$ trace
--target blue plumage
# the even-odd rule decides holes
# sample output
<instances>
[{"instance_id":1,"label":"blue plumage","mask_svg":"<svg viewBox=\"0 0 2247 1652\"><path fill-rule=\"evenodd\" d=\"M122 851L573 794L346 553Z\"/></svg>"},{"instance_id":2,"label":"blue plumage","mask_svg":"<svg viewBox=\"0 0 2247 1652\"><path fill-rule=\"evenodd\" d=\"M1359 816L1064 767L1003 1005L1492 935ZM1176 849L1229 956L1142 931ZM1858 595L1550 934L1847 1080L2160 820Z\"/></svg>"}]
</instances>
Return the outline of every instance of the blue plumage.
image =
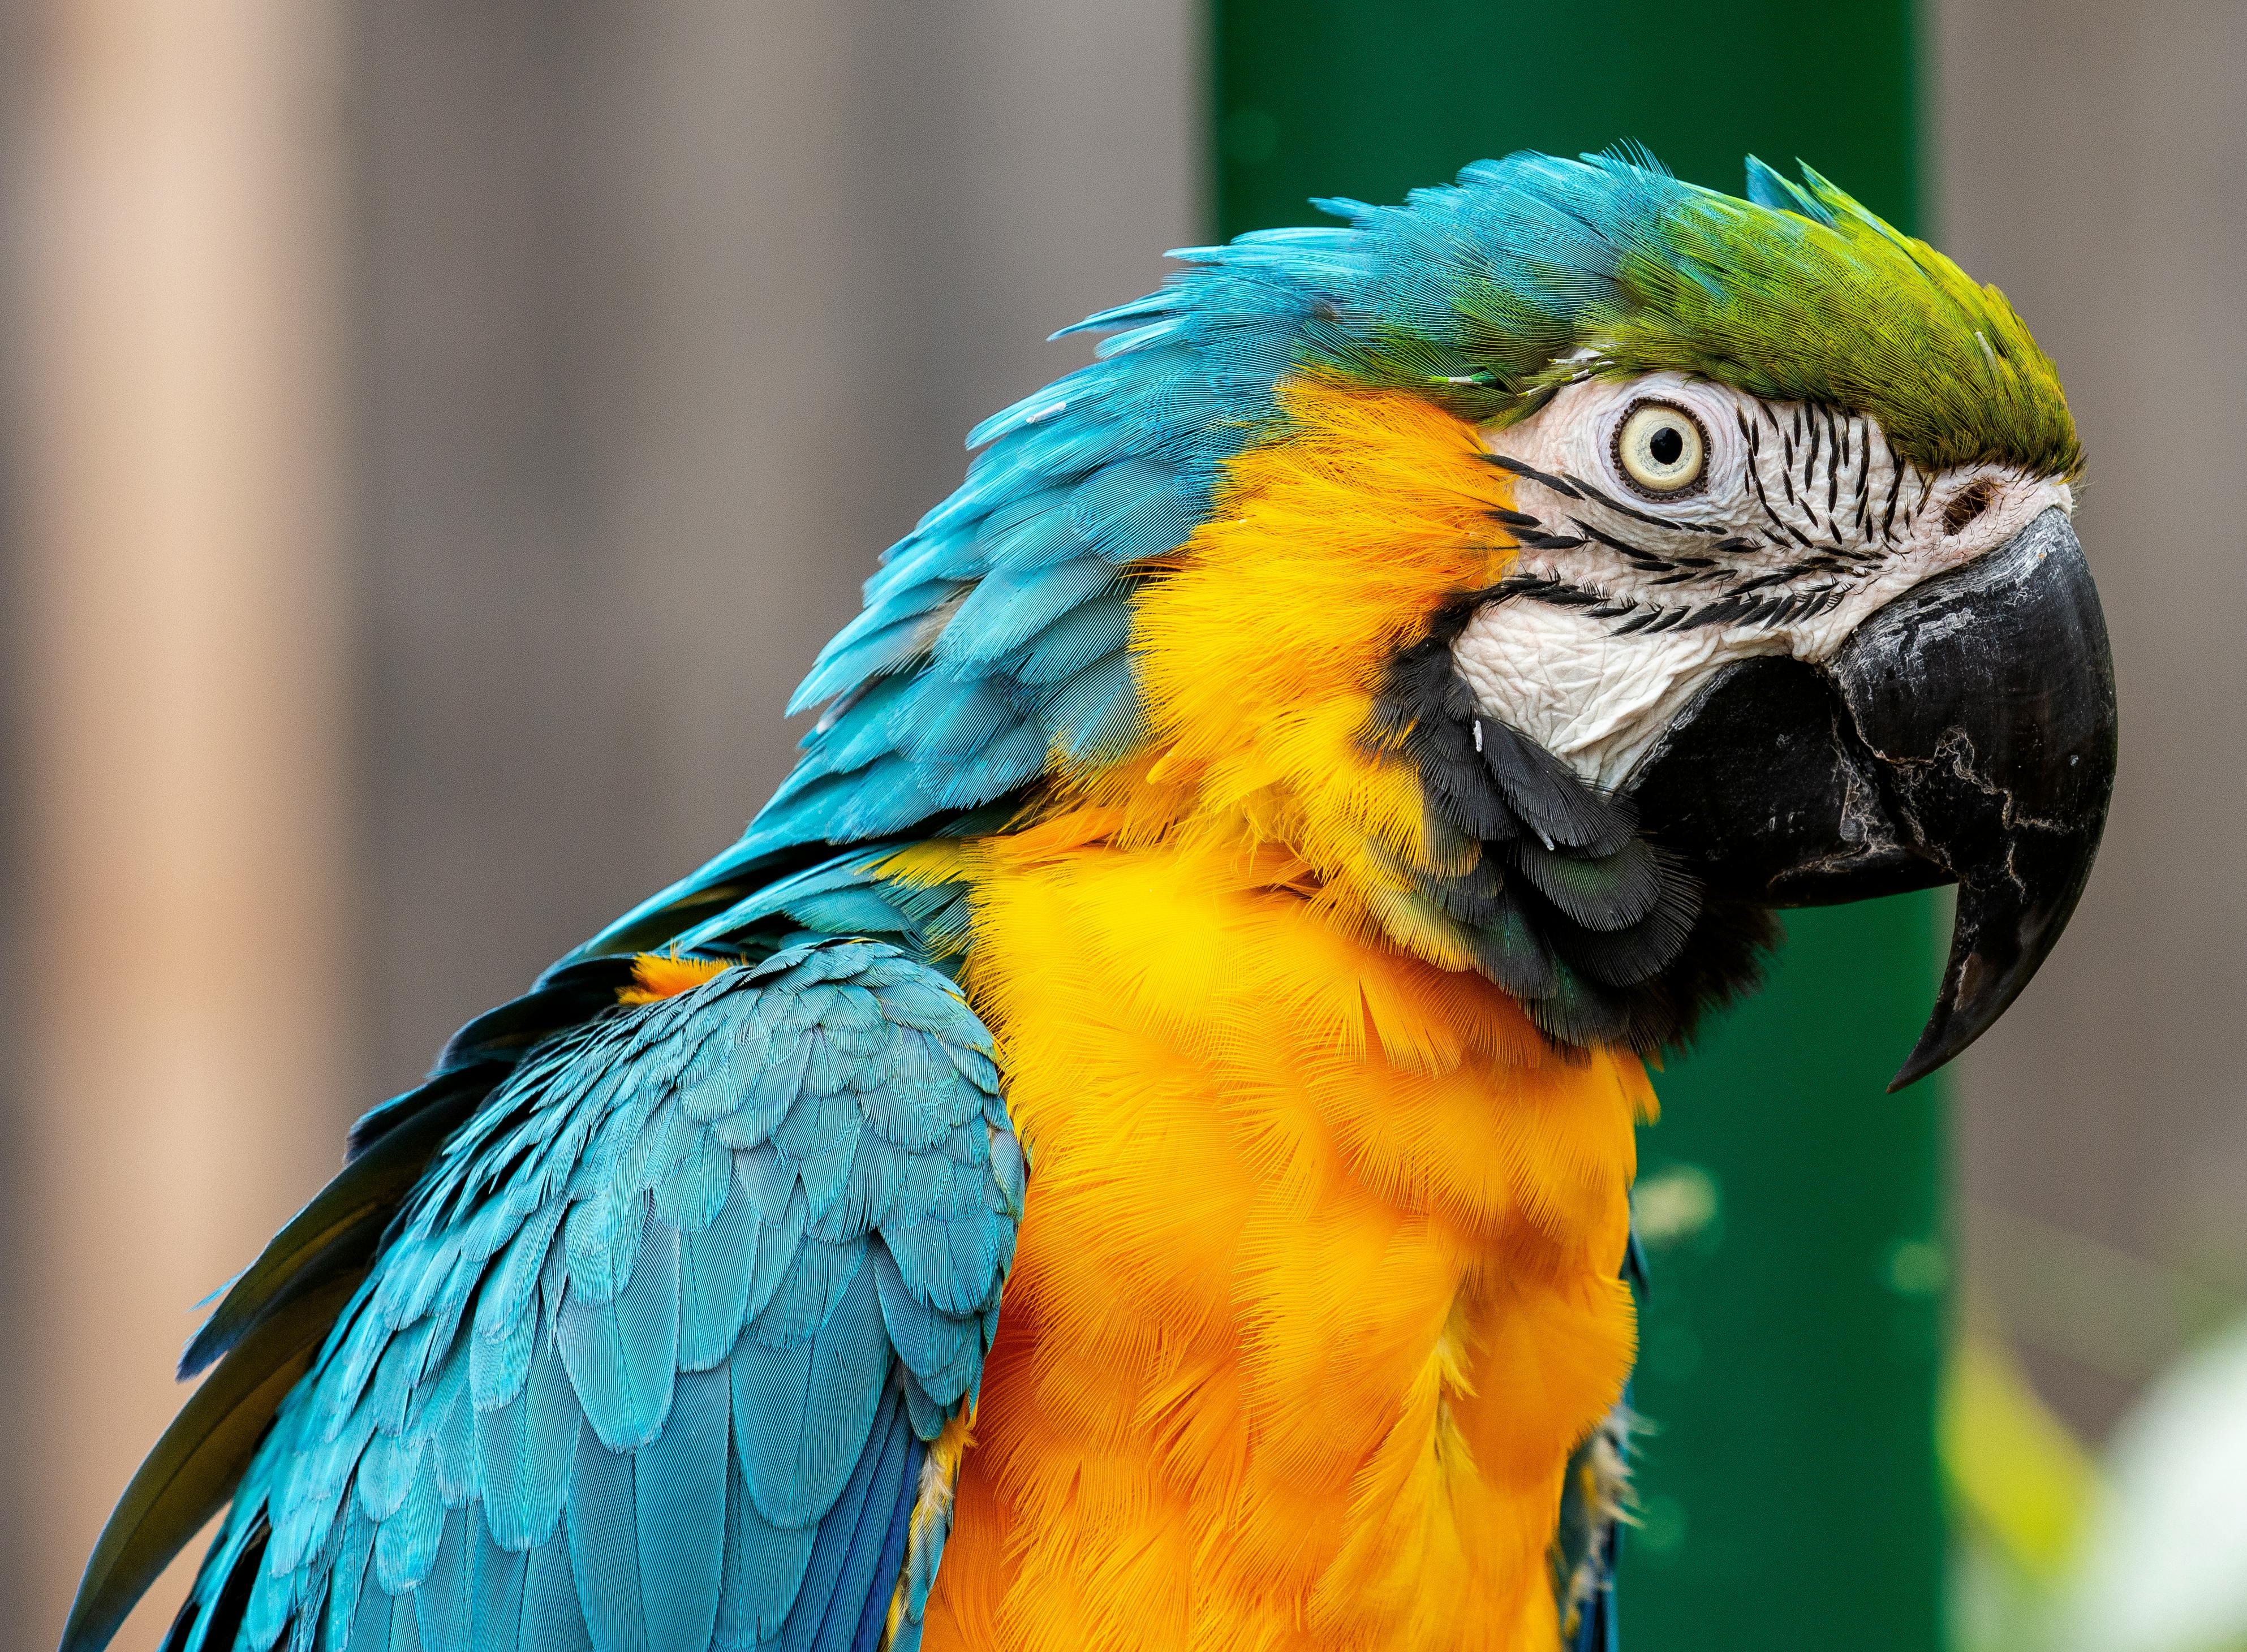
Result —
<instances>
[{"instance_id":1,"label":"blue plumage","mask_svg":"<svg viewBox=\"0 0 2247 1652\"><path fill-rule=\"evenodd\" d=\"M420 1647L456 1652L576 1644L610 1652L717 1646L846 1652L889 1613L925 1445L973 1389L1021 1206L1020 1150L1007 1130L984 1031L946 979L878 944L811 941L644 1007L618 1010L553 1041L517 1071L447 1146L249 1468L174 1642L177 1652L311 1648L322 1630L334 1652Z\"/></svg>"}]
</instances>

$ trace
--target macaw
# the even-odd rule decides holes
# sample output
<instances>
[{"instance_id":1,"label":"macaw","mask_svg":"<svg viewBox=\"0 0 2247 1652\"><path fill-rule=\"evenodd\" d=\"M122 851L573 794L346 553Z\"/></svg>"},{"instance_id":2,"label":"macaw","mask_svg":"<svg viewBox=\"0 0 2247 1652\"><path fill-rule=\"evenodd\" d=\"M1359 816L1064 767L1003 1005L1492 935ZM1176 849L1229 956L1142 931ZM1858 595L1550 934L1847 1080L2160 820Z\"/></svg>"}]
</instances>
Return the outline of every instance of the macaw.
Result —
<instances>
[{"instance_id":1,"label":"macaw","mask_svg":"<svg viewBox=\"0 0 2247 1652\"><path fill-rule=\"evenodd\" d=\"M794 701L823 709L792 773L732 848L612 924L451 1040L427 1081L360 1119L344 1168L222 1296L181 1364L206 1376L130 1485L92 1555L62 1647L99 1652L152 1579L215 1513L226 1512L165 1652L550 1652L1587 1649L1612 1645L1614 1526L1626 1506L1634 1128L1655 1114L1646 1062L1755 980L1778 908L1957 883L1956 928L1937 1003L1899 1083L1950 1059L2002 1013L2054 945L2091 869L2116 760L2114 684L2100 605L2071 522L2081 452L2055 372L2005 299L1805 167L1798 183L1751 159L1745 200L1684 183L1634 150L1573 160L1516 154L1391 206L1320 201L1339 222L1188 250L1163 290L1089 317L1098 358L981 425L964 483L890 552Z\"/></svg>"}]
</instances>

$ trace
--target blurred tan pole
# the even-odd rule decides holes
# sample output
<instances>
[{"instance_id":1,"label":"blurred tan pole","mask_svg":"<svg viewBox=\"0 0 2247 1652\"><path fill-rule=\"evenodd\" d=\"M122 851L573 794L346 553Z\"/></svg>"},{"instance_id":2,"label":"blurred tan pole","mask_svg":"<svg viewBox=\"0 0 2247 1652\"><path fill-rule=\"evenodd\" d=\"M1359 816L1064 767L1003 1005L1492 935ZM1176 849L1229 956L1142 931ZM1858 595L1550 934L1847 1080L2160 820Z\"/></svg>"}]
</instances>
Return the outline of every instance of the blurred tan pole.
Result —
<instances>
[{"instance_id":1,"label":"blurred tan pole","mask_svg":"<svg viewBox=\"0 0 2247 1652\"><path fill-rule=\"evenodd\" d=\"M341 170L335 14L318 0L49 0L36 5L19 174L20 264L11 291L12 418L22 453L23 521L14 668L24 733L29 1059L23 1069L27 1216L31 1390L9 1432L23 1452L33 1620L0 1639L51 1647L85 1557L116 1494L183 1397L169 1376L197 1299L240 1267L336 1160L337 1082L345 1051L339 958L345 844L336 231ZM187 1579L179 1566L116 1644L153 1646Z\"/></svg>"}]
</instances>

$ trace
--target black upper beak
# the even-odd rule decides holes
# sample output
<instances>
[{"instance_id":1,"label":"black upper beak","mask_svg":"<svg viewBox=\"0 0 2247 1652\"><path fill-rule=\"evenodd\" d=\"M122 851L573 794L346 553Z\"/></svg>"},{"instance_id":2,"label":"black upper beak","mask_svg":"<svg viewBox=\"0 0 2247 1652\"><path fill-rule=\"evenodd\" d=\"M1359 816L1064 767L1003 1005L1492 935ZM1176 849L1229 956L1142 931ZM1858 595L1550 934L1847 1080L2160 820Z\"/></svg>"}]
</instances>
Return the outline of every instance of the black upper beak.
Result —
<instances>
[{"instance_id":1,"label":"black upper beak","mask_svg":"<svg viewBox=\"0 0 2247 1652\"><path fill-rule=\"evenodd\" d=\"M1780 905L1827 905L1951 881L1960 886L1953 939L1939 996L1922 1037L1889 1088L1901 1088L1950 1061L1991 1025L2018 994L2057 941L2086 884L2104 825L2116 761L2116 716L2111 654L2091 572L2066 514L2054 508L1977 562L1924 583L1870 617L1822 668L1778 659L1745 662L1713 679L1640 768L1629 788L1643 824L1718 892Z\"/></svg>"}]
</instances>

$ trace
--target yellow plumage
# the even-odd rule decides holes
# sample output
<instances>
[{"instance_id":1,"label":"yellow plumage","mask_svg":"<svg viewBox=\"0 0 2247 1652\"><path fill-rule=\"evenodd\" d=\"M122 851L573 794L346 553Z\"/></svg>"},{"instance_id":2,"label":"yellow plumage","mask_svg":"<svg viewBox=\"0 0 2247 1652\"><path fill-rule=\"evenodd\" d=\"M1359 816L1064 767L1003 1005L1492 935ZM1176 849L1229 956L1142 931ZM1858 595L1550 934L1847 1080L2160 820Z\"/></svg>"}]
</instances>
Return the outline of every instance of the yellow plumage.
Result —
<instances>
[{"instance_id":1,"label":"yellow plumage","mask_svg":"<svg viewBox=\"0 0 2247 1652\"><path fill-rule=\"evenodd\" d=\"M651 1003L686 992L734 966L731 960L699 959L647 952L634 959L632 984L618 991L618 1001L627 1006Z\"/></svg>"},{"instance_id":2,"label":"yellow plumage","mask_svg":"<svg viewBox=\"0 0 2247 1652\"><path fill-rule=\"evenodd\" d=\"M1503 573L1486 514L1506 494L1465 426L1409 398L1297 386L1287 436L1234 462L1217 513L1142 601L1133 635L1154 734L1129 761L1082 778L1047 818L1015 836L921 847L891 865L907 878L967 880L974 894L966 986L998 1038L1012 1113L1035 1175L926 1631L929 1648L1548 1648L1557 1634L1547 1559L1567 1453L1616 1402L1632 1356L1633 1313L1618 1276L1637 1123L1654 1108L1641 1062L1625 1052L1561 1056L1459 954L1439 915L1417 911L1397 866L1463 851L1426 836L1417 784L1361 741L1376 672L1445 596Z\"/></svg>"}]
</instances>

